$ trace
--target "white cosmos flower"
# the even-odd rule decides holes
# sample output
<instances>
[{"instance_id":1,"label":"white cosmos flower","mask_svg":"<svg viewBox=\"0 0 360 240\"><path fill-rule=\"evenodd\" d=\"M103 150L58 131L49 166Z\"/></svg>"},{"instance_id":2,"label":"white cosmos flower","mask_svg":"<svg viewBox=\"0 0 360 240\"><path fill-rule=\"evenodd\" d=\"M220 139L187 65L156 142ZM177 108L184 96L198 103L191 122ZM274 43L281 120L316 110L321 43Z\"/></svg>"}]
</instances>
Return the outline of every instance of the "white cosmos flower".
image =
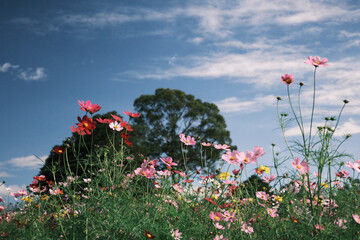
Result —
<instances>
[{"instance_id":1,"label":"white cosmos flower","mask_svg":"<svg viewBox=\"0 0 360 240\"><path fill-rule=\"evenodd\" d=\"M113 123L112 121L109 125L110 128L117 131L120 131L124 128L122 127L121 127L119 122L115 121Z\"/></svg>"}]
</instances>

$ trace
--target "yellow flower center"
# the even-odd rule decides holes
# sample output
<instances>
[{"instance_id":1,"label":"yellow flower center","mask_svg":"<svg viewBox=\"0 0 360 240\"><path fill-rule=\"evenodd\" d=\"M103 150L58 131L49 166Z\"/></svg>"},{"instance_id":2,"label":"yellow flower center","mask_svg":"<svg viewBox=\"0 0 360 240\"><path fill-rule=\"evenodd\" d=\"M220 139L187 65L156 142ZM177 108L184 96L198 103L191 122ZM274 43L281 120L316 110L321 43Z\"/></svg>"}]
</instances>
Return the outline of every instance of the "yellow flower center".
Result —
<instances>
[{"instance_id":1,"label":"yellow flower center","mask_svg":"<svg viewBox=\"0 0 360 240\"><path fill-rule=\"evenodd\" d=\"M303 168L301 167L303 166L297 165L297 169L299 169L299 170Z\"/></svg>"}]
</instances>

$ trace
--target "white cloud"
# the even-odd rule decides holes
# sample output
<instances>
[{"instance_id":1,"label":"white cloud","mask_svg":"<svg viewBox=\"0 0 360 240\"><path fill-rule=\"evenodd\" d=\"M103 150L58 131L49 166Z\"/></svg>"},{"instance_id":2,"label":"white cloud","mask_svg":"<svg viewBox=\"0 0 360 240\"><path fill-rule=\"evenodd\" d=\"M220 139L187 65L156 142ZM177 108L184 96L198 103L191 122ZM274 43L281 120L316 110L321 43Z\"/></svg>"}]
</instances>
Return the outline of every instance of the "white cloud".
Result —
<instances>
[{"instance_id":1,"label":"white cloud","mask_svg":"<svg viewBox=\"0 0 360 240\"><path fill-rule=\"evenodd\" d=\"M11 175L6 172L0 172L0 177L12 177L12 175Z\"/></svg>"},{"instance_id":2,"label":"white cloud","mask_svg":"<svg viewBox=\"0 0 360 240\"><path fill-rule=\"evenodd\" d=\"M334 135L338 137L347 135L348 134L354 135L355 134L359 134L360 132L360 122L357 122L351 118L349 118L346 122L342 123L340 121L340 123L335 132ZM301 136L300 128L296 125L295 127L290 128L286 130L285 135L289 137L296 136ZM318 131L317 127L320 126L324 126L325 121L321 122L313 122L312 129L312 135L314 136L317 131ZM310 124L311 123L308 122L304 123L304 128L305 135L308 135L310 127ZM329 126L333 128L335 127L335 123L331 125Z\"/></svg>"},{"instance_id":3,"label":"white cloud","mask_svg":"<svg viewBox=\"0 0 360 240\"><path fill-rule=\"evenodd\" d=\"M267 96L257 97L249 101L250 100L241 100L236 97L232 97L221 100L215 103L219 108L222 112L227 113L240 112L243 114L258 112L263 111L266 107L273 106L276 102L276 97L273 95L269 95Z\"/></svg>"},{"instance_id":4,"label":"white cloud","mask_svg":"<svg viewBox=\"0 0 360 240\"><path fill-rule=\"evenodd\" d=\"M48 76L47 75L45 72L45 69L41 67L38 68L37 67L35 71L32 71L32 69L29 69L25 71L23 71L19 74L19 78L23 79L24 80L39 80L44 78Z\"/></svg>"},{"instance_id":5,"label":"white cloud","mask_svg":"<svg viewBox=\"0 0 360 240\"><path fill-rule=\"evenodd\" d=\"M20 185L22 186L16 185L12 185L6 186L5 184L0 186L0 196L4 199L2 200L7 201L7 196L10 196L12 200L13 197L9 195L12 193L18 192L18 190L26 190L26 185Z\"/></svg>"},{"instance_id":6,"label":"white cloud","mask_svg":"<svg viewBox=\"0 0 360 240\"><path fill-rule=\"evenodd\" d=\"M44 163L45 159L49 156L43 156L39 157L39 158L33 155L28 156L20 157L10 159L8 162L13 165L17 167L23 167L35 169L41 167Z\"/></svg>"},{"instance_id":7,"label":"white cloud","mask_svg":"<svg viewBox=\"0 0 360 240\"><path fill-rule=\"evenodd\" d=\"M197 37L193 38L188 40L188 41L197 45L203 42L204 40L204 38L200 37Z\"/></svg>"},{"instance_id":8,"label":"white cloud","mask_svg":"<svg viewBox=\"0 0 360 240\"><path fill-rule=\"evenodd\" d=\"M13 65L10 63L7 62L5 63L1 66L0 67L0 72L7 72L9 69L14 68L14 69L19 67L19 65Z\"/></svg>"}]
</instances>

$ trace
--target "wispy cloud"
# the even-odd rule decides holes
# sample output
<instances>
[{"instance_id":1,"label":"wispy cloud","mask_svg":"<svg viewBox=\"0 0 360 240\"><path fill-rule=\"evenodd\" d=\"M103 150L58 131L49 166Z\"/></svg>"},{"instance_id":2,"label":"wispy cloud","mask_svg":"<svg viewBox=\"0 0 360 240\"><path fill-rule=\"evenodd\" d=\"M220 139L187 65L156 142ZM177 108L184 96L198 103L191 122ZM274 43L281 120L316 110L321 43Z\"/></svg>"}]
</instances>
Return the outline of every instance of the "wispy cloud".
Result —
<instances>
[{"instance_id":1,"label":"wispy cloud","mask_svg":"<svg viewBox=\"0 0 360 240\"><path fill-rule=\"evenodd\" d=\"M4 201L8 200L5 198L10 195L12 193L18 192L18 190L24 190L26 189L26 185L11 185L7 186L5 185L1 185L0 188L0 196L2 196Z\"/></svg>"},{"instance_id":2,"label":"wispy cloud","mask_svg":"<svg viewBox=\"0 0 360 240\"><path fill-rule=\"evenodd\" d=\"M19 75L19 79L20 78L24 80L30 81L34 81L43 79L47 77L47 75L44 68L40 67L41 68L35 68L37 69L33 70L30 68L26 70L21 71Z\"/></svg>"},{"instance_id":3,"label":"wispy cloud","mask_svg":"<svg viewBox=\"0 0 360 240\"><path fill-rule=\"evenodd\" d=\"M15 69L19 67L19 65L13 65L10 63L7 62L2 65L0 65L0 72L6 72L10 69Z\"/></svg>"},{"instance_id":4,"label":"wispy cloud","mask_svg":"<svg viewBox=\"0 0 360 240\"><path fill-rule=\"evenodd\" d=\"M354 135L355 134L359 134L360 132L360 122L355 120L351 118L348 119L348 120L338 126L334 134L334 136L339 137L344 136L348 134ZM301 133L298 126L296 126L290 128L286 130L285 135L290 137L295 136L301 136ZM320 126L324 126L324 122L313 122L312 134L314 135L318 130L317 127ZM305 133L309 133L310 125L310 123L306 122L308 123L304 123L304 128ZM330 127L334 127L334 124L330 126Z\"/></svg>"},{"instance_id":5,"label":"wispy cloud","mask_svg":"<svg viewBox=\"0 0 360 240\"><path fill-rule=\"evenodd\" d=\"M34 169L38 168L43 165L45 160L48 156L43 156L39 157L39 158L33 155L31 155L29 156L19 157L10 159L8 162L12 165L17 167L26 168L30 168Z\"/></svg>"},{"instance_id":6,"label":"wispy cloud","mask_svg":"<svg viewBox=\"0 0 360 240\"><path fill-rule=\"evenodd\" d=\"M12 177L12 175L11 175L6 172L0 172L0 177Z\"/></svg>"},{"instance_id":7,"label":"wispy cloud","mask_svg":"<svg viewBox=\"0 0 360 240\"><path fill-rule=\"evenodd\" d=\"M47 76L45 69L46 68L41 67L37 67L34 71L32 68L24 69L22 68L18 65L14 65L10 63L7 62L2 65L0 65L0 72L4 72L2 73L9 72L14 73L16 77L27 81L37 81L43 79L45 79Z\"/></svg>"},{"instance_id":8,"label":"wispy cloud","mask_svg":"<svg viewBox=\"0 0 360 240\"><path fill-rule=\"evenodd\" d=\"M273 95L267 95L269 96L265 96L257 97L251 100L242 100L236 97L232 97L228 98L215 102L215 104L219 107L220 111L226 113L241 112L242 114L246 114L250 113L259 112L263 111L266 107L273 106L275 106L274 105L276 101L276 97Z\"/></svg>"}]
</instances>

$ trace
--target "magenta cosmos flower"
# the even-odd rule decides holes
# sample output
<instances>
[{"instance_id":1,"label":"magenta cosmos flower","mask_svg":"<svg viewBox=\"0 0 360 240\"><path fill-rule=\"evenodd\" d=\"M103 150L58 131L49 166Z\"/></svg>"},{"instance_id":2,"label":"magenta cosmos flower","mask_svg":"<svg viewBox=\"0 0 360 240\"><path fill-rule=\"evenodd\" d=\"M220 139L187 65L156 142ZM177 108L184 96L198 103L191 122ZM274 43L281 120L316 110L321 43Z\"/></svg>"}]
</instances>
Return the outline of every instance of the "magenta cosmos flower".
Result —
<instances>
[{"instance_id":1,"label":"magenta cosmos flower","mask_svg":"<svg viewBox=\"0 0 360 240\"><path fill-rule=\"evenodd\" d=\"M320 66L324 66L324 67L329 65L328 63L327 65L328 59L326 58L320 59L320 57L318 56L315 57L309 56L307 60L304 63L312 65L316 67Z\"/></svg>"},{"instance_id":2,"label":"magenta cosmos flower","mask_svg":"<svg viewBox=\"0 0 360 240\"><path fill-rule=\"evenodd\" d=\"M309 167L305 160L303 160L300 164L300 160L299 158L295 158L295 162L292 162L292 166L299 171L300 174L304 174L309 172Z\"/></svg>"},{"instance_id":3,"label":"magenta cosmos flower","mask_svg":"<svg viewBox=\"0 0 360 240\"><path fill-rule=\"evenodd\" d=\"M286 75L282 76L281 77L283 83L288 85L292 84L294 80L292 75L290 74L284 74Z\"/></svg>"}]
</instances>

